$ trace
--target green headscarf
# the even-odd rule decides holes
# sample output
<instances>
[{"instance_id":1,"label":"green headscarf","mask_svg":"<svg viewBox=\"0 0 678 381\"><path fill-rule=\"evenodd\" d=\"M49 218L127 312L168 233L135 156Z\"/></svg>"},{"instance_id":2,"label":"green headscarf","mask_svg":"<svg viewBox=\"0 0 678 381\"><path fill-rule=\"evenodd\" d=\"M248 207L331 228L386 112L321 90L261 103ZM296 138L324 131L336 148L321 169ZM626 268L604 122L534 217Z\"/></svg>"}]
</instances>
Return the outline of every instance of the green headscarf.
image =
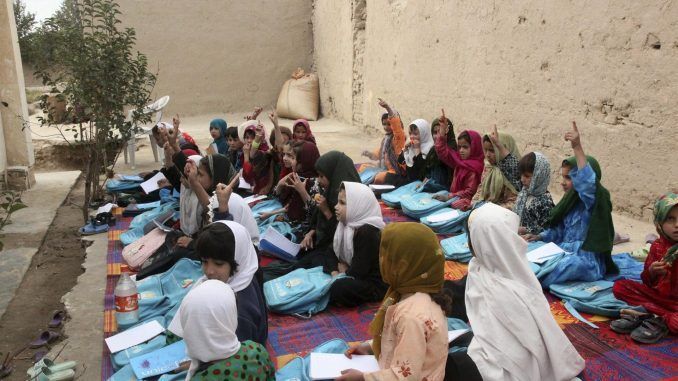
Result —
<instances>
[{"instance_id":1,"label":"green headscarf","mask_svg":"<svg viewBox=\"0 0 678 381\"><path fill-rule=\"evenodd\" d=\"M654 223L656 228L659 235L667 238L661 226L666 219L668 214L672 208L678 204L678 195L672 192L668 192L657 199L654 206Z\"/></svg>"},{"instance_id":2,"label":"green headscarf","mask_svg":"<svg viewBox=\"0 0 678 381\"><path fill-rule=\"evenodd\" d=\"M612 260L611 255L615 232L612 217L612 205L609 191L600 183L602 174L599 164L596 159L591 156L587 156L587 161L592 168L596 176L596 186L595 199L586 237L581 248L588 251L601 253L605 256L606 268L608 273L618 273L619 269ZM547 225L552 227L561 222L564 218L580 200L578 193L572 188L567 192L556 206L552 210ZM573 156L564 161L563 164L567 165L571 168L577 168L577 159Z\"/></svg>"},{"instance_id":3,"label":"green headscarf","mask_svg":"<svg viewBox=\"0 0 678 381\"><path fill-rule=\"evenodd\" d=\"M381 341L386 311L388 307L399 302L402 295L417 292L435 294L441 292L444 281L444 259L440 245L435 233L423 224L411 222L388 224L383 230L381 237L380 250L380 267L382 278L389 286L382 303L369 327L369 331L373 337L372 349L378 359L381 353Z\"/></svg>"},{"instance_id":4,"label":"green headscarf","mask_svg":"<svg viewBox=\"0 0 678 381\"><path fill-rule=\"evenodd\" d=\"M501 202L502 193L505 186L512 194L517 194L517 191L508 179L503 174L500 168L496 164L489 167L488 172L482 183L481 194L483 200L496 203ZM503 133L499 133L499 140L504 147L517 158L521 157L514 139L511 135ZM497 163L505 157L500 157L498 147L492 143L496 156Z\"/></svg>"}]
</instances>

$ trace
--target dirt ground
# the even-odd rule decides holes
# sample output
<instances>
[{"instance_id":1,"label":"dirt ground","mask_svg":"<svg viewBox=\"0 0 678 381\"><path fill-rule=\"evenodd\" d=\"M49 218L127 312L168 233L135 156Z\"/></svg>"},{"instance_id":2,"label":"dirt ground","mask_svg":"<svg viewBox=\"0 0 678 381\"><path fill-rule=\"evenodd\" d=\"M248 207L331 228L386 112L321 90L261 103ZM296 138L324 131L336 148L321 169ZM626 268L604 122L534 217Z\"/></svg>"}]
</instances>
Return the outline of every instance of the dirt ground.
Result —
<instances>
[{"instance_id":1,"label":"dirt ground","mask_svg":"<svg viewBox=\"0 0 678 381\"><path fill-rule=\"evenodd\" d=\"M33 364L32 357L36 352L60 346L61 337L47 348L31 349L27 348L17 355L16 353L46 330L53 311L65 309L60 298L74 287L79 275L83 272L81 265L85 258L85 250L88 243L81 240L77 232L82 223L81 205L84 198L84 190L83 181L79 180L69 194L64 203L60 206L43 242L33 259L29 268L0 322L0 330L2 338L0 342L0 350L3 360L8 351L17 356L14 362L15 370L6 380L26 380L26 369Z\"/></svg>"}]
</instances>

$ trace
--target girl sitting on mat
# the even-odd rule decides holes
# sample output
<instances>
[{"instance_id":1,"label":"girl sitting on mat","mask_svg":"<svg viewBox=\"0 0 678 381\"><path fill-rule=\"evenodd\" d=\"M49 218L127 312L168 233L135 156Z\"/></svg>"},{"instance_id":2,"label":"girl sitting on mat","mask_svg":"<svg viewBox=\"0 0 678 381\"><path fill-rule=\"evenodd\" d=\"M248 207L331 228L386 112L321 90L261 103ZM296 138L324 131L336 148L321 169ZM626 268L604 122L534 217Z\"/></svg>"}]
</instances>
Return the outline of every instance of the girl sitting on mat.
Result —
<instances>
[{"instance_id":1,"label":"girl sitting on mat","mask_svg":"<svg viewBox=\"0 0 678 381\"><path fill-rule=\"evenodd\" d=\"M556 323L537 279L530 268L526 259L527 243L518 235L519 219L515 213L489 202L472 212L469 218L469 244L473 257L469 263L465 297L467 313L474 335L467 352L450 354L447 361L446 379L475 381L512 380L572 380L585 368L585 362Z\"/></svg>"},{"instance_id":2,"label":"girl sitting on mat","mask_svg":"<svg viewBox=\"0 0 678 381\"><path fill-rule=\"evenodd\" d=\"M183 336L186 346L186 352L191 361L186 380L202 381L244 379L275 380L275 368L264 345L250 340L244 340L236 333L240 325L237 317L240 306L232 288L227 284L217 280L206 280L186 295L175 318L183 328Z\"/></svg>"},{"instance_id":3,"label":"girl sitting on mat","mask_svg":"<svg viewBox=\"0 0 678 381\"><path fill-rule=\"evenodd\" d=\"M409 141L401 152L398 157L398 164L404 171L403 176L388 176L391 178L390 185L399 186L416 181L421 181L428 177L428 159L433 150L434 142L429 124L425 119L415 119L409 126Z\"/></svg>"},{"instance_id":4,"label":"girl sitting on mat","mask_svg":"<svg viewBox=\"0 0 678 381\"><path fill-rule=\"evenodd\" d=\"M216 152L207 152L210 154L215 154L217 153L225 155L232 149L231 144L229 141L227 132L228 128L226 121L223 119L218 118L214 119L210 122L209 129L210 134L213 139L213 145L216 146Z\"/></svg>"},{"instance_id":5,"label":"girl sitting on mat","mask_svg":"<svg viewBox=\"0 0 678 381\"><path fill-rule=\"evenodd\" d=\"M654 221L659 237L652 244L641 275L642 283L631 280L619 280L615 282L613 289L615 297L628 303L633 306L643 306L648 312L659 316L632 314L629 310L622 311L622 318L617 321L611 323L611 329L621 333L631 333L631 338L644 343L654 343L670 332L678 335L678 194L669 192L658 199L654 206Z\"/></svg>"},{"instance_id":6,"label":"girl sitting on mat","mask_svg":"<svg viewBox=\"0 0 678 381\"><path fill-rule=\"evenodd\" d=\"M519 234L523 235L530 234L539 234L544 228L554 204L548 189L550 181L550 165L548 160L541 152L531 152L522 157L514 153L501 142L495 126L490 138L502 158L496 162L505 177L519 193L512 210L520 217L520 225Z\"/></svg>"},{"instance_id":7,"label":"girl sitting on mat","mask_svg":"<svg viewBox=\"0 0 678 381\"><path fill-rule=\"evenodd\" d=\"M196 242L196 251L202 263L203 271L205 275L196 282L194 289L207 280L218 280L229 285L233 289L237 303L237 328L235 332L240 341L250 340L265 345L267 338L267 308L259 281L255 275L259 267L257 254L246 229L241 225L232 221L220 221L211 224L201 231ZM180 318L182 312L183 304L168 327L171 332L177 336L184 337L185 328Z\"/></svg>"},{"instance_id":8,"label":"girl sitting on mat","mask_svg":"<svg viewBox=\"0 0 678 381\"><path fill-rule=\"evenodd\" d=\"M280 174L284 166L283 162L284 148L287 142L293 139L292 131L288 128L279 126L277 114L274 111L269 114L269 118L273 124L274 128L272 133L270 134L269 141L271 149L269 151L272 155L273 176L274 182L281 178Z\"/></svg>"},{"instance_id":9,"label":"girl sitting on mat","mask_svg":"<svg viewBox=\"0 0 678 381\"><path fill-rule=\"evenodd\" d=\"M382 125L386 134L381 143L379 149L374 152L364 151L362 155L374 161L378 161L378 165L383 171L376 174L374 181L375 184L391 184L396 183L404 174L398 164L398 158L404 147L406 139L401 119L397 112L392 109L390 105L378 97L380 106L384 108L387 112L382 115L381 120Z\"/></svg>"},{"instance_id":10,"label":"girl sitting on mat","mask_svg":"<svg viewBox=\"0 0 678 381\"><path fill-rule=\"evenodd\" d=\"M369 327L369 331L373 338L372 343L366 342L353 347L346 352L346 356L374 354L378 360L380 371L365 373L354 370L345 370L337 380L345 381L354 380L387 380L440 381L444 379L445 366L448 349L446 312L450 309L451 301L446 294L441 293L444 279L444 259L437 237L431 229L420 223L394 223L385 227L382 233L379 258L382 277L389 287L380 307Z\"/></svg>"},{"instance_id":11,"label":"girl sitting on mat","mask_svg":"<svg viewBox=\"0 0 678 381\"><path fill-rule=\"evenodd\" d=\"M426 189L431 189L432 191L436 191L449 189L453 178L454 170L450 167L441 162L434 147L429 153L427 158L428 170L427 177L423 180L428 182L427 183ZM452 120L448 118L446 118L448 129L446 140L448 148L455 150L457 149L457 141L454 132L454 126ZM435 118L431 124L431 129L433 137L434 145L440 134L440 118Z\"/></svg>"},{"instance_id":12,"label":"girl sitting on mat","mask_svg":"<svg viewBox=\"0 0 678 381\"><path fill-rule=\"evenodd\" d=\"M380 273L379 262L379 243L381 239L381 231L385 226L378 201L370 188L360 183L350 182L344 182L339 193L338 202L335 207L338 223L334 238L333 249L338 261L338 269L331 274L335 276L342 273L348 276L335 281L330 288L330 302L341 306L350 307L382 300L388 287L383 281Z\"/></svg>"},{"instance_id":13,"label":"girl sitting on mat","mask_svg":"<svg viewBox=\"0 0 678 381\"><path fill-rule=\"evenodd\" d=\"M481 176L484 168L484 156L481 136L475 131L467 130L460 133L457 138L458 150L450 148L447 142L447 136L449 129L446 118L443 114L440 118L442 124L438 138L435 143L435 148L438 156L442 162L454 169L454 176L449 195L437 195L435 198L441 201L446 201L454 197L459 198L451 204L452 208L465 210L469 208L473 197L477 190L481 180Z\"/></svg>"},{"instance_id":14,"label":"girl sitting on mat","mask_svg":"<svg viewBox=\"0 0 678 381\"><path fill-rule=\"evenodd\" d=\"M571 281L594 281L602 279L606 273L617 273L618 269L612 260L611 255L614 233L612 217L612 206L609 192L601 184L601 169L596 159L585 154L582 146L579 131L574 121L572 129L565 134L565 140L570 142L575 155L563 161L561 169L563 190L565 194L559 203L551 212L548 222L548 229L539 234L527 234L526 239L530 241L538 240L557 243L563 250L574 254L564 256L550 273L541 282L546 289L551 285Z\"/></svg>"},{"instance_id":15,"label":"girl sitting on mat","mask_svg":"<svg viewBox=\"0 0 678 381\"><path fill-rule=\"evenodd\" d=\"M508 209L512 209L518 192L512 184L504 175L501 170L497 165L497 162L503 159L504 151L499 149L499 146L493 143L493 139L499 142L505 150L516 156L520 156L516 143L511 135L498 133L495 126L493 132L489 135L483 135L483 148L486 161L484 169L481 178L481 183L472 200L473 204L480 201L485 201L494 203ZM463 209L468 210L469 208Z\"/></svg>"}]
</instances>

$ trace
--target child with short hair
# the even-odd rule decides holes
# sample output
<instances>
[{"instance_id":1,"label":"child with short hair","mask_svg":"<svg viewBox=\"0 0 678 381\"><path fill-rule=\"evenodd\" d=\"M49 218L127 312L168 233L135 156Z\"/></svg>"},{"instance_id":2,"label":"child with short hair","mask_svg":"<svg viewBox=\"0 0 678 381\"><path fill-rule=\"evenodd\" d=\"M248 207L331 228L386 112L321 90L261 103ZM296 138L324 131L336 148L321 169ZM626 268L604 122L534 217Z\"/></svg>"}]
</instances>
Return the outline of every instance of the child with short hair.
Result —
<instances>
[{"instance_id":1,"label":"child with short hair","mask_svg":"<svg viewBox=\"0 0 678 381\"><path fill-rule=\"evenodd\" d=\"M516 156L520 156L516 143L512 136L504 133L498 133L495 126L493 132L489 135L483 135L483 146L486 162L481 178L481 182L475 195L473 196L472 203L483 201L491 202L508 209L512 209L518 192L510 181L506 178L497 164L503 157L504 152L499 150L498 145L493 142L497 141L512 154ZM471 208L466 208L462 210L467 210Z\"/></svg>"},{"instance_id":2,"label":"child with short hair","mask_svg":"<svg viewBox=\"0 0 678 381\"><path fill-rule=\"evenodd\" d=\"M225 134L228 148L226 153L223 155L227 156L232 165L236 171L241 171L244 161L244 154L243 150L244 142L240 139L238 131L238 127L232 127L228 127Z\"/></svg>"},{"instance_id":3,"label":"child with short hair","mask_svg":"<svg viewBox=\"0 0 678 381\"><path fill-rule=\"evenodd\" d=\"M406 139L401 119L397 112L392 109L390 105L380 98L378 98L380 106L384 108L387 112L382 114L381 121L383 127L386 135L382 140L379 149L373 152L365 151L361 154L371 160L379 161L378 167L384 170L375 176L374 183L379 184L389 183L389 177L391 181L405 174L398 165L398 157L404 148Z\"/></svg>"},{"instance_id":4,"label":"child with short hair","mask_svg":"<svg viewBox=\"0 0 678 381\"><path fill-rule=\"evenodd\" d=\"M248 339L243 340L236 333L240 326L240 322L237 318L240 307L237 296L229 285L217 280L207 280L188 293L182 302L176 318L183 327L183 336L186 346L186 352L191 361L186 380L205 381L232 379L244 379L275 380L275 368L264 345Z\"/></svg>"},{"instance_id":5,"label":"child with short hair","mask_svg":"<svg viewBox=\"0 0 678 381\"><path fill-rule=\"evenodd\" d=\"M435 143L435 148L438 156L442 162L454 169L454 175L449 195L438 195L434 197L441 201L446 201L454 197L459 198L451 204L452 208L465 210L469 208L473 197L476 192L481 181L481 177L484 167L484 155L481 136L475 131L471 130L462 131L457 138L457 143L458 149L451 149L447 143L447 136L449 129L444 112L440 119L442 123L438 137Z\"/></svg>"},{"instance_id":6,"label":"child with short hair","mask_svg":"<svg viewBox=\"0 0 678 381\"><path fill-rule=\"evenodd\" d=\"M613 289L615 297L628 303L633 306L642 306L649 312L658 316L647 315L639 316L622 313L620 320L611 323L611 329L621 333L631 333L633 338L640 342L651 343L658 341L670 331L674 334L678 334L678 194L670 192L658 198L654 206L654 223L659 236L652 244L641 275L642 283L631 280L619 280L615 282Z\"/></svg>"},{"instance_id":7,"label":"child with short hair","mask_svg":"<svg viewBox=\"0 0 678 381\"><path fill-rule=\"evenodd\" d=\"M524 236L530 234L538 234L543 231L552 209L555 205L548 189L550 181L550 164L547 158L540 152L531 152L519 159L520 155L510 150L498 139L499 135L495 126L490 138L497 151L502 158L497 161L497 165L506 178L518 192L517 198L512 210L520 217L520 223L519 234Z\"/></svg>"},{"instance_id":8,"label":"child with short hair","mask_svg":"<svg viewBox=\"0 0 678 381\"><path fill-rule=\"evenodd\" d=\"M594 281L602 279L606 273L617 273L618 269L611 257L614 229L611 212L612 206L609 193L600 183L602 174L597 160L585 154L582 146L579 131L574 121L572 129L565 134L565 140L570 142L575 155L563 161L561 169L563 189L566 193L558 204L552 210L547 224L549 228L539 234L528 234L525 238L531 241L536 240L556 243L564 250L573 254L562 257L551 272L542 280L542 286L546 288L553 284L558 284L570 281Z\"/></svg>"}]
</instances>

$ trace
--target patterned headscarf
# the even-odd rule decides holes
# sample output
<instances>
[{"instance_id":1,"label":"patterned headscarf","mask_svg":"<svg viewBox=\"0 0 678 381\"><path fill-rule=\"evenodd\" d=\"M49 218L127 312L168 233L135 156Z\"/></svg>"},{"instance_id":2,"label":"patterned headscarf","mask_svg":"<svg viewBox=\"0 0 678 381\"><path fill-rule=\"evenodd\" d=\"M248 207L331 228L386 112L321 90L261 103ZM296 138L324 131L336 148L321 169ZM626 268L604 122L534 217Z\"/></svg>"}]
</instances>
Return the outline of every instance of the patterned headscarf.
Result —
<instances>
[{"instance_id":1,"label":"patterned headscarf","mask_svg":"<svg viewBox=\"0 0 678 381\"><path fill-rule=\"evenodd\" d=\"M504 187L506 188L513 194L519 193L517 191L511 183L503 174L500 168L496 165L491 165L485 178L482 183L481 194L483 200L497 203L501 199ZM509 152L516 157L521 157L514 139L511 135L503 133L499 133L499 140L503 146L507 148ZM496 145L493 144L496 155L496 161L498 162L504 158L499 156L499 150Z\"/></svg>"},{"instance_id":2,"label":"patterned headscarf","mask_svg":"<svg viewBox=\"0 0 678 381\"><path fill-rule=\"evenodd\" d=\"M659 235L668 239L661 226L666 219L668 214L672 208L678 204L678 195L672 192L668 192L657 199L654 205L654 223L656 228Z\"/></svg>"},{"instance_id":3,"label":"patterned headscarf","mask_svg":"<svg viewBox=\"0 0 678 381\"><path fill-rule=\"evenodd\" d=\"M514 211L523 221L523 212L528 204L535 197L542 195L547 192L550 181L550 165L546 157L541 152L534 152L535 156L535 165L531 182L529 187L524 187L519 193L514 207Z\"/></svg>"},{"instance_id":4,"label":"patterned headscarf","mask_svg":"<svg viewBox=\"0 0 678 381\"><path fill-rule=\"evenodd\" d=\"M388 224L383 230L380 248L380 266L382 278L389 286L381 305L369 327L369 330L373 337L372 348L376 357L379 358L381 351L381 340L386 311L388 307L399 302L402 295L417 292L435 294L441 291L444 280L444 265L445 261L437 238L434 232L424 224L410 222Z\"/></svg>"}]
</instances>

